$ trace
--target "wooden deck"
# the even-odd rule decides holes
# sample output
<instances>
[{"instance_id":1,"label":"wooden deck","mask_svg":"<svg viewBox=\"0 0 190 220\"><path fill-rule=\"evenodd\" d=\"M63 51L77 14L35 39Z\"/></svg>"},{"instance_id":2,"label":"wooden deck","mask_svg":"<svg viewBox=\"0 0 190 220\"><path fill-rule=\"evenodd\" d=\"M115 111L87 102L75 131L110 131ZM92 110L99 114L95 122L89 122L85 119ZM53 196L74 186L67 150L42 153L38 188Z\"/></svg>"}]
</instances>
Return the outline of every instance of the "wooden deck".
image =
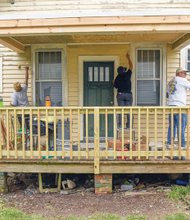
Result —
<instances>
[{"instance_id":1,"label":"wooden deck","mask_svg":"<svg viewBox=\"0 0 190 220\"><path fill-rule=\"evenodd\" d=\"M73 108L53 107L48 108L42 107L14 108L8 108L4 107L0 109L0 172L7 172L60 173L92 173L96 174L107 173L190 173L189 122L186 131L186 149L181 148L181 131L178 135L178 139L172 140L169 150L166 145L169 115L179 114L179 118L183 112L189 115L189 108L153 107L71 107ZM130 128L125 130L126 114L130 114ZM119 130L117 127L117 118L120 113L122 120L122 126ZM26 129L26 115L29 119L29 129ZM18 122L18 116L21 116L22 120L21 126ZM170 135L173 135L173 128ZM181 128L181 122L178 127Z\"/></svg>"},{"instance_id":2,"label":"wooden deck","mask_svg":"<svg viewBox=\"0 0 190 220\"><path fill-rule=\"evenodd\" d=\"M97 169L95 163L92 161L70 161L40 160L42 161L36 160L24 160L20 161L16 160L0 160L0 172L5 172L28 173L58 173L67 174L65 173L72 174L94 174ZM100 161L99 165L99 169L97 174L138 174L142 173L149 174L158 173L156 174L163 173L190 173L190 160L155 160L153 161Z\"/></svg>"}]
</instances>

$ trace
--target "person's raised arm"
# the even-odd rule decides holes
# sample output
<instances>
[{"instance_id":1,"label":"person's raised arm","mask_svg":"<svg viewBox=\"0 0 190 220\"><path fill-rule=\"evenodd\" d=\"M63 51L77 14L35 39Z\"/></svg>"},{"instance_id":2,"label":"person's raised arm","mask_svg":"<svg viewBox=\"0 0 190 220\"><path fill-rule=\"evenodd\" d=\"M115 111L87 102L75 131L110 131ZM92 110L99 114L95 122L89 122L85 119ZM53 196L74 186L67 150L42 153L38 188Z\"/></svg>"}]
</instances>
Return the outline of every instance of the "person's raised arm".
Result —
<instances>
[{"instance_id":1,"label":"person's raised arm","mask_svg":"<svg viewBox=\"0 0 190 220\"><path fill-rule=\"evenodd\" d=\"M128 61L129 66L128 69L132 70L133 68L133 64L131 60L130 56L127 52L126 55L126 57Z\"/></svg>"},{"instance_id":2,"label":"person's raised arm","mask_svg":"<svg viewBox=\"0 0 190 220\"><path fill-rule=\"evenodd\" d=\"M29 76L28 72L29 68L27 65L25 68L25 85L29 86L28 85L28 80Z\"/></svg>"}]
</instances>

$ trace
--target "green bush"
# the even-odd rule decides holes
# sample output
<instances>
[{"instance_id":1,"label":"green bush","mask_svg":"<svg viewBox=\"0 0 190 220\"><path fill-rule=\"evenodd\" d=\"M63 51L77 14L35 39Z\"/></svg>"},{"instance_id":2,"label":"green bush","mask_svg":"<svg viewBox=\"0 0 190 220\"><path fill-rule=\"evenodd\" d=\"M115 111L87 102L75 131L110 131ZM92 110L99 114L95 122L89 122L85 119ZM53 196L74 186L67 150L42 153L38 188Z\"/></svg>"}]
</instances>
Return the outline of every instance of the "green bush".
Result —
<instances>
[{"instance_id":1,"label":"green bush","mask_svg":"<svg viewBox=\"0 0 190 220\"><path fill-rule=\"evenodd\" d=\"M175 200L184 200L186 196L190 195L190 186L185 186L187 187L183 186L173 186L172 185L171 190L168 195L170 199Z\"/></svg>"}]
</instances>

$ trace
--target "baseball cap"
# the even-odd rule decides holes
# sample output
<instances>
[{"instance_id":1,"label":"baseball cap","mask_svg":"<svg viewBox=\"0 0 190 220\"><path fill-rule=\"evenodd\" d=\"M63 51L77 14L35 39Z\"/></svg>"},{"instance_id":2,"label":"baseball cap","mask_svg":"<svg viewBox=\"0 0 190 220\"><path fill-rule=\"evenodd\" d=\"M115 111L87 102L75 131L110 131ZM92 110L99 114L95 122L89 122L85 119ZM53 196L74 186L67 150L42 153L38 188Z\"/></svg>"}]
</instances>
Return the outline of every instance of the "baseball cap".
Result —
<instances>
[{"instance_id":1,"label":"baseball cap","mask_svg":"<svg viewBox=\"0 0 190 220\"><path fill-rule=\"evenodd\" d=\"M125 73L127 69L126 67L120 66L117 68L117 72L120 74Z\"/></svg>"},{"instance_id":2,"label":"baseball cap","mask_svg":"<svg viewBox=\"0 0 190 220\"><path fill-rule=\"evenodd\" d=\"M182 68L183 67L178 67L176 70L176 74L180 73L181 72L187 72L189 71Z\"/></svg>"}]
</instances>

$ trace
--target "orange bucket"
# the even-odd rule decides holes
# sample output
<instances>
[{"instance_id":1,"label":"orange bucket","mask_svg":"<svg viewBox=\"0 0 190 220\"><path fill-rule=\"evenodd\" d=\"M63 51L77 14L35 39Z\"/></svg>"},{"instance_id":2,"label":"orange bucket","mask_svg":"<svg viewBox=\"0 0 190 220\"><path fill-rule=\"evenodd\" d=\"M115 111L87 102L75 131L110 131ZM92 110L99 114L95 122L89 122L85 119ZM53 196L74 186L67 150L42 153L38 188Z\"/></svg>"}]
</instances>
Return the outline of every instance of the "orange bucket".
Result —
<instances>
[{"instance_id":1,"label":"orange bucket","mask_svg":"<svg viewBox=\"0 0 190 220\"><path fill-rule=\"evenodd\" d=\"M50 107L51 105L51 101L50 96L46 96L45 101L45 105L46 107Z\"/></svg>"}]
</instances>

